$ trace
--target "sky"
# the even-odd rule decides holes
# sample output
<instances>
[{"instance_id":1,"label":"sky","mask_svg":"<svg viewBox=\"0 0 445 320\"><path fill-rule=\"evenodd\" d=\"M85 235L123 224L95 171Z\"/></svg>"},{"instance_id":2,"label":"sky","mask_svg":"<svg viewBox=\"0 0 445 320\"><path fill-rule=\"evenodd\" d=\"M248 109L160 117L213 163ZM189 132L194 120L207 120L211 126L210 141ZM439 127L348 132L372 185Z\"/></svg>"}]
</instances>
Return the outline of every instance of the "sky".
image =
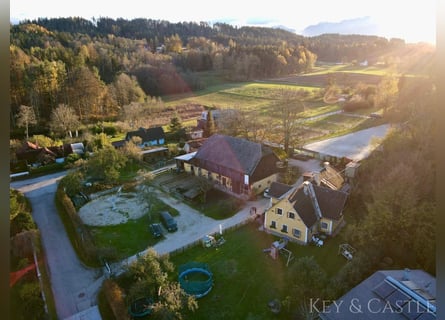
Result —
<instances>
[{"instance_id":1,"label":"sky","mask_svg":"<svg viewBox=\"0 0 445 320\"><path fill-rule=\"evenodd\" d=\"M435 44L436 38L436 0L375 0L371 1L349 0L308 0L304 1L292 0L261 1L255 0L225 0L221 1L209 0L126 0L118 2L111 2L88 0L10 0L10 21L14 23L27 19L62 17L74 16L89 19L102 17L131 19L136 18L141 18L165 20L172 22L225 22L235 26L252 25L272 27L277 26L284 26L301 35L306 27L323 22L339 22L345 20L368 17L372 22L378 26L378 35L388 38L394 37L403 39L408 42L427 42Z\"/></svg>"}]
</instances>

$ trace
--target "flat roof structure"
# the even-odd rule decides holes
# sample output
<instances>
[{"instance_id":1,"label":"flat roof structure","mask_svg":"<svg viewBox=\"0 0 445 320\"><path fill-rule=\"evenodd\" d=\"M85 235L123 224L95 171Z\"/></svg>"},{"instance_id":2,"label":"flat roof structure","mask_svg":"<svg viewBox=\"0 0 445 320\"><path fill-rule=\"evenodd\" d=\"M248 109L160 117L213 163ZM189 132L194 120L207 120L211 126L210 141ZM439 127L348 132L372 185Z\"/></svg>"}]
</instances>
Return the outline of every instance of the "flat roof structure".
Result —
<instances>
[{"instance_id":1,"label":"flat roof structure","mask_svg":"<svg viewBox=\"0 0 445 320\"><path fill-rule=\"evenodd\" d=\"M191 160L196 154L198 152L191 152L193 153L189 153L179 156L175 157L176 160L187 161Z\"/></svg>"}]
</instances>

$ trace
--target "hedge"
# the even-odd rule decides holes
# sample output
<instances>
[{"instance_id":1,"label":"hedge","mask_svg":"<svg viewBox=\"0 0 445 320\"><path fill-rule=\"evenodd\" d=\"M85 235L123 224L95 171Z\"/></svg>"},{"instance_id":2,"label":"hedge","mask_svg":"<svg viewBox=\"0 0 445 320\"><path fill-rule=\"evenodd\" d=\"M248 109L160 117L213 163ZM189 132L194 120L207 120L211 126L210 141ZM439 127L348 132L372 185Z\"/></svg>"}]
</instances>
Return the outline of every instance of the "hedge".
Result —
<instances>
[{"instance_id":1,"label":"hedge","mask_svg":"<svg viewBox=\"0 0 445 320\"><path fill-rule=\"evenodd\" d=\"M112 311L115 319L130 320L130 316L129 316L127 308L123 298L123 291L117 283L110 279L106 279L103 283L102 289L105 294L106 299L108 304Z\"/></svg>"},{"instance_id":2,"label":"hedge","mask_svg":"<svg viewBox=\"0 0 445 320\"><path fill-rule=\"evenodd\" d=\"M97 250L93 238L88 230L83 223L75 208L73 203L64 191L60 183L56 193L56 200L60 207L60 212L61 216L74 247L79 257L88 265L100 265L100 258L97 254Z\"/></svg>"}]
</instances>

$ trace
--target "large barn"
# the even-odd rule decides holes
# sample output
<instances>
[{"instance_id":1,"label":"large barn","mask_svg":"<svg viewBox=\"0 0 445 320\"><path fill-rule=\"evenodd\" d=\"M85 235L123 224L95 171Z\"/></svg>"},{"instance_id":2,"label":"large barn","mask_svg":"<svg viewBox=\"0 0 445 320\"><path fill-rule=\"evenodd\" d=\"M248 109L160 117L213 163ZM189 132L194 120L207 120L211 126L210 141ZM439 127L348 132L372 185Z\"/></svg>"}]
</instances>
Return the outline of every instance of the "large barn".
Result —
<instances>
[{"instance_id":1,"label":"large barn","mask_svg":"<svg viewBox=\"0 0 445 320\"><path fill-rule=\"evenodd\" d=\"M214 182L216 187L222 190L243 198L248 198L254 194L258 194L264 191L273 182L277 180L279 169L277 166L280 160L274 152L270 148L254 142L239 138L219 134L215 134L206 140L193 157L181 163L181 169L194 175L205 177Z\"/></svg>"}]
</instances>

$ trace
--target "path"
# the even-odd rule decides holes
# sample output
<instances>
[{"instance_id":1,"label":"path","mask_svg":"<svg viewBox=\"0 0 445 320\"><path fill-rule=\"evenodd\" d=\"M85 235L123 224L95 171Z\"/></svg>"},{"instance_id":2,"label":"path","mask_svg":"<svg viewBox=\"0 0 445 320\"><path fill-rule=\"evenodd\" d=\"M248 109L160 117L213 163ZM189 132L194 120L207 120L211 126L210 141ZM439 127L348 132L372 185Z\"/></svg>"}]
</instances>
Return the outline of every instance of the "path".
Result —
<instances>
[{"instance_id":1,"label":"path","mask_svg":"<svg viewBox=\"0 0 445 320\"><path fill-rule=\"evenodd\" d=\"M101 271L85 267L79 260L66 233L65 228L58 214L55 204L55 194L58 182L67 172L60 172L55 174L11 183L11 187L20 190L29 200L32 207L32 216L40 231L47 269L51 284L58 319L65 319L80 312L84 312L97 304L96 296L104 278L99 276ZM94 320L102 318L98 312L88 314L84 319Z\"/></svg>"}]
</instances>

